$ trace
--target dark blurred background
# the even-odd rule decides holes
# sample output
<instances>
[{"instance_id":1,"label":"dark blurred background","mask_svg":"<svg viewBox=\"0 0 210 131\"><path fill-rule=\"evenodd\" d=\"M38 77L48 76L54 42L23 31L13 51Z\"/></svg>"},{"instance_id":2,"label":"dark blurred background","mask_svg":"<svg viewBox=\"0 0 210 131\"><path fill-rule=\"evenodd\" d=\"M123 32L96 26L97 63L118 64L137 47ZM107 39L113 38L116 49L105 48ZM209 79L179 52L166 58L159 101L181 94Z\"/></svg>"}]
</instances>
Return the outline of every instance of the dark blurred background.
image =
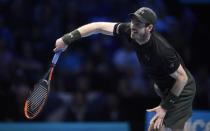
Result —
<instances>
[{"instance_id":1,"label":"dark blurred background","mask_svg":"<svg viewBox=\"0 0 210 131\"><path fill-rule=\"evenodd\" d=\"M56 39L78 27L91 22L101 21L114 22L125 22L129 21L128 14L143 6L148 6L155 10L159 18L155 28L173 45L180 54L184 60L186 65L195 77L197 84L197 92L194 104L194 109L205 110L209 110L210 106L210 65L209 61L210 27L210 2L206 1L194 2L187 0L175 0L171 1L163 0L0 0L0 101L1 105L0 112L0 122L29 122L24 118L23 111L23 106L26 96L48 67L53 53L54 44ZM71 122L100 122L129 122L132 131L144 129L145 115L145 109L157 106L160 101L159 97L155 94L151 83L145 75L141 66L138 62L135 54L128 45L126 40L103 36L99 34L86 38L74 42L62 56L55 71L54 78L48 102L40 116L32 121Z\"/></svg>"}]
</instances>

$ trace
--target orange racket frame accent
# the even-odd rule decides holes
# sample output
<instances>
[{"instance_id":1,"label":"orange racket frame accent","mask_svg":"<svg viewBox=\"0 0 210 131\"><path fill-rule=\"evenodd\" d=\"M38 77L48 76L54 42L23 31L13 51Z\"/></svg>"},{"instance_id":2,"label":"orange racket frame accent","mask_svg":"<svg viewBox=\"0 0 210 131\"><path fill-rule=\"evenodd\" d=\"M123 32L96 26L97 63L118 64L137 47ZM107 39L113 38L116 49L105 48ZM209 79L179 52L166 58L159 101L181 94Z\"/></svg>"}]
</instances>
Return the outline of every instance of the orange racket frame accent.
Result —
<instances>
[{"instance_id":1,"label":"orange racket frame accent","mask_svg":"<svg viewBox=\"0 0 210 131\"><path fill-rule=\"evenodd\" d=\"M28 109L27 111L29 101L27 99L24 106L24 113L25 117L29 119L33 119L38 116L38 115L41 111L44 106L45 102L46 103L48 96L47 94L46 96L43 103L40 105L39 109L35 112L33 116L30 116L28 113ZM52 80L53 76L54 66L52 66L50 70L49 76L48 79L48 85L49 83L48 88L48 93L50 90L49 85L50 87L50 81Z\"/></svg>"},{"instance_id":2,"label":"orange racket frame accent","mask_svg":"<svg viewBox=\"0 0 210 131\"><path fill-rule=\"evenodd\" d=\"M31 119L33 119L38 116L38 115L41 111L44 106L44 105L46 102L46 100L42 103L40 107L37 111L38 112L35 112L33 116L30 116L28 113L27 106L28 108L28 99L25 103L24 108L24 116L25 114L26 118ZM47 95L45 99L48 97Z\"/></svg>"}]
</instances>

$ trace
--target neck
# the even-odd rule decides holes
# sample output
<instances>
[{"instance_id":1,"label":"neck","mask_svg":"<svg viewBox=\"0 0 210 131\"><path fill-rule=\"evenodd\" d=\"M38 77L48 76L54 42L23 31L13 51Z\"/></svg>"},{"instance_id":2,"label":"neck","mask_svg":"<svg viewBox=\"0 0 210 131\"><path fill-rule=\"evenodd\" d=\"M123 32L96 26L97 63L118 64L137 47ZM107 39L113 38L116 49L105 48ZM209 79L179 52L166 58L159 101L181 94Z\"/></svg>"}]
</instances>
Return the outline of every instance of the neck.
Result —
<instances>
[{"instance_id":1,"label":"neck","mask_svg":"<svg viewBox=\"0 0 210 131\"><path fill-rule=\"evenodd\" d=\"M146 43L150 40L151 34L152 33L148 33L147 35L146 33L144 38L146 38L142 41L141 39L141 41L137 39L136 42L140 45L142 45Z\"/></svg>"}]
</instances>

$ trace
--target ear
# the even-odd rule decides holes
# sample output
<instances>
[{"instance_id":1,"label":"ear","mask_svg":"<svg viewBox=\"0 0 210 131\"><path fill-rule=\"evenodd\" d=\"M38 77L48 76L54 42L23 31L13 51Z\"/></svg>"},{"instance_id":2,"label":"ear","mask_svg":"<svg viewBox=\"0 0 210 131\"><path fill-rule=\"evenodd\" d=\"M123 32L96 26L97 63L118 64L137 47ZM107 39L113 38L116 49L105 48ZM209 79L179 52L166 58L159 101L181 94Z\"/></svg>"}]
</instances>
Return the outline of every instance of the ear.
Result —
<instances>
[{"instance_id":1,"label":"ear","mask_svg":"<svg viewBox=\"0 0 210 131\"><path fill-rule=\"evenodd\" d=\"M150 32L151 32L153 28L153 26L154 25L150 24L145 28Z\"/></svg>"}]
</instances>

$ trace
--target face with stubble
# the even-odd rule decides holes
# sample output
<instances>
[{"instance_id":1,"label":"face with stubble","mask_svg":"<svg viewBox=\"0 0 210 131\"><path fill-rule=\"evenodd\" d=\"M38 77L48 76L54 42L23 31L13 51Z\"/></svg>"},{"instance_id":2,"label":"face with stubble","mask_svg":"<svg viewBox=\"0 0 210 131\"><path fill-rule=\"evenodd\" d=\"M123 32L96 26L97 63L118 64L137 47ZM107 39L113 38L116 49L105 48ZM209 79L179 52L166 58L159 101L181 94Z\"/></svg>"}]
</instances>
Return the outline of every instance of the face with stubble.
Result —
<instances>
[{"instance_id":1,"label":"face with stubble","mask_svg":"<svg viewBox=\"0 0 210 131\"><path fill-rule=\"evenodd\" d=\"M129 36L140 44L146 43L144 42L147 41L148 37L150 34L151 28L153 28L145 25L147 24L140 22L142 21L140 21L136 19L132 19L131 22L131 26L130 24L131 28L131 36Z\"/></svg>"}]
</instances>

